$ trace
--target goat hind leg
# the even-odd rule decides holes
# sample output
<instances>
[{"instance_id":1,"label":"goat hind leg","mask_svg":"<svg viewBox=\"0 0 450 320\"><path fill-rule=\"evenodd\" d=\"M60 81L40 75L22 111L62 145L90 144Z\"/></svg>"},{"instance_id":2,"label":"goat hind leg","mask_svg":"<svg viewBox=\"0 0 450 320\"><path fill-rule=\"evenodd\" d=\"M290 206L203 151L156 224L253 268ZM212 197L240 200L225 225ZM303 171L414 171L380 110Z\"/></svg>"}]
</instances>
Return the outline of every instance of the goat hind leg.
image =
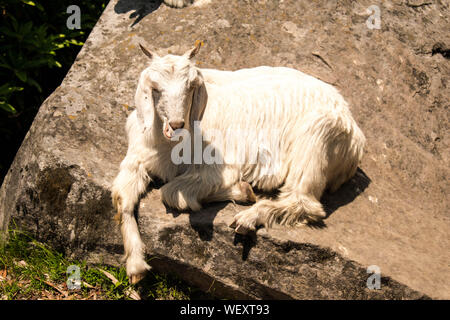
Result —
<instances>
[{"instance_id":1,"label":"goat hind leg","mask_svg":"<svg viewBox=\"0 0 450 320\"><path fill-rule=\"evenodd\" d=\"M275 221L281 224L292 225L300 223L306 223L323 219L325 216L322 206L319 201L308 195L301 195L298 197L288 197L284 199L279 199L274 201L270 200L263 200L257 203L250 208L237 214L230 225L230 227L234 228L236 233L242 234L246 234L250 231L255 231L257 226L264 225L268 227L272 225Z\"/></svg>"},{"instance_id":2,"label":"goat hind leg","mask_svg":"<svg viewBox=\"0 0 450 320\"><path fill-rule=\"evenodd\" d=\"M237 233L246 233L250 230L255 230L256 225L264 225L269 227L275 222L287 225L303 224L311 222L317 222L327 217L326 214L319 200L327 184L327 178L326 174L328 167L328 161L324 160L320 148L316 148L309 153L310 161L300 158L299 164L298 168L302 168L302 170L291 170L290 174L287 178L279 196L275 201L265 200L259 202L249 209L242 212L236 215L232 223ZM307 161L307 166L301 165Z\"/></svg>"}]
</instances>

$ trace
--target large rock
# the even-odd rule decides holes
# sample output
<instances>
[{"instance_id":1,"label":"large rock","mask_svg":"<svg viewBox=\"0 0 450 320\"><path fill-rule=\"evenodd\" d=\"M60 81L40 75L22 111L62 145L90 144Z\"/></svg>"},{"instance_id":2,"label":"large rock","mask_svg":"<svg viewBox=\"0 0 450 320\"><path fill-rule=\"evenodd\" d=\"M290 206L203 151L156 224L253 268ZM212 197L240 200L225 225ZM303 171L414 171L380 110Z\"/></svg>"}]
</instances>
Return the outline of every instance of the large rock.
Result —
<instances>
[{"instance_id":1,"label":"large rock","mask_svg":"<svg viewBox=\"0 0 450 320\"><path fill-rule=\"evenodd\" d=\"M157 189L151 192L140 202L139 223L152 265L158 270L174 272L191 283L220 296L246 298L354 299L379 298L405 299L426 297L450 299L449 267L450 255L449 193L449 151L449 5L442 1L380 1L381 29L370 29L366 23L369 15L366 11L372 1L277 1L214 1L204 8L193 7L177 10L145 0L139 1L112 0L107 7L64 81L43 104L13 163L0 191L0 226L3 231L13 223L74 257L117 264L123 251L119 229L114 223L109 188L127 148L124 126L126 116L131 112L138 76L148 61L138 50L138 43L161 49L160 53L182 53L198 40L204 40L205 44L197 57L199 66L226 69L270 65L294 67L335 85L349 102L354 115L367 137L367 149L357 175L334 195L325 195L323 199L329 215L322 226L289 228L277 226L270 230L260 229L254 237L238 237L227 225L241 208L230 203L219 203L194 214L173 212L161 204ZM383 277L380 290L368 289L366 283L371 274L366 268L377 265Z\"/></svg>"}]
</instances>

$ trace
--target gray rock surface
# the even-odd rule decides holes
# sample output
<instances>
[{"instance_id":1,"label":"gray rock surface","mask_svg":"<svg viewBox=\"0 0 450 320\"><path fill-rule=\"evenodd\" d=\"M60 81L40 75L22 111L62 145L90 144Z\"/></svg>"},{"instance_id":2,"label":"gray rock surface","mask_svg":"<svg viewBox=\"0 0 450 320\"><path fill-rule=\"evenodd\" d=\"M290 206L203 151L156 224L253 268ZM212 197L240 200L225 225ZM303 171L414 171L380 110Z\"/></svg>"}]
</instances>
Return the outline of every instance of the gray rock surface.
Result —
<instances>
[{"instance_id":1,"label":"gray rock surface","mask_svg":"<svg viewBox=\"0 0 450 320\"><path fill-rule=\"evenodd\" d=\"M366 11L373 1L361 1L214 1L205 7L171 8L152 1L112 0L107 7L63 82L43 104L15 159L0 190L0 229L5 230L14 223L73 257L118 264L123 250L119 229L114 223L109 188L127 148L124 126L126 116L131 112L138 76L148 60L138 51L138 42L166 53L181 54L199 40L204 40L205 44L197 57L199 66L230 70L261 65L294 67L335 85L349 102L355 118L367 137L367 149L357 175L337 192L323 197L329 215L323 226L311 227L260 229L254 237L237 236L227 225L240 207L230 203L214 204L195 214L173 212L161 205L157 188L141 200L139 211L139 224L151 263L157 270L174 272L192 284L221 296L237 298L356 299L381 299L450 298L450 272L449 159L449 4L445 1L379 1L381 29L369 29L366 22L370 14ZM383 276L380 290L367 289L367 266L378 265Z\"/></svg>"}]
</instances>

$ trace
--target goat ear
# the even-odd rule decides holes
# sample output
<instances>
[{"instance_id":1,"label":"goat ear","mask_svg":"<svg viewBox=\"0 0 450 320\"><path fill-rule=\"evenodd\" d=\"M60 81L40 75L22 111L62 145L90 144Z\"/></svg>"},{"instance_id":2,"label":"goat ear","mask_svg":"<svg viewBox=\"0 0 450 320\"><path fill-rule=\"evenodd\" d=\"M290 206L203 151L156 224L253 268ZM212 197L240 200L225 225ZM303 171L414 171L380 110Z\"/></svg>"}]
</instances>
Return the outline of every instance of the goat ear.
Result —
<instances>
[{"instance_id":1,"label":"goat ear","mask_svg":"<svg viewBox=\"0 0 450 320\"><path fill-rule=\"evenodd\" d=\"M195 44L194 48L191 49L187 51L184 55L190 59L192 59L199 51L201 47L202 45L203 47L203 41L201 41L197 40Z\"/></svg>"},{"instance_id":2,"label":"goat ear","mask_svg":"<svg viewBox=\"0 0 450 320\"><path fill-rule=\"evenodd\" d=\"M140 47L142 51L145 55L151 59L153 59L155 55L155 54L144 47L143 45L139 44Z\"/></svg>"},{"instance_id":3,"label":"goat ear","mask_svg":"<svg viewBox=\"0 0 450 320\"><path fill-rule=\"evenodd\" d=\"M203 82L194 90L193 96L189 119L190 125L193 129L194 121L199 121L202 119L203 115L207 102L208 97L207 93L206 88Z\"/></svg>"},{"instance_id":4,"label":"goat ear","mask_svg":"<svg viewBox=\"0 0 450 320\"><path fill-rule=\"evenodd\" d=\"M138 119L142 124L145 129L152 127L155 118L153 100L151 96L149 96L143 88L147 87L141 75L138 85L135 96L135 102L137 113Z\"/></svg>"}]
</instances>

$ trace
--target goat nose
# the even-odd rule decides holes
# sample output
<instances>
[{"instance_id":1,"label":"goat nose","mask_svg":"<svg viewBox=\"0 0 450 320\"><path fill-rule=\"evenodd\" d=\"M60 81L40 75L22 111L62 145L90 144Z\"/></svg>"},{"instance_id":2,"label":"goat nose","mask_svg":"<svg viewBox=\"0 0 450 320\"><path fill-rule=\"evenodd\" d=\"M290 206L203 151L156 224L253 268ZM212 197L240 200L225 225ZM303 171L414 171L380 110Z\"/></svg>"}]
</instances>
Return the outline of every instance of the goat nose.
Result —
<instances>
[{"instance_id":1,"label":"goat nose","mask_svg":"<svg viewBox=\"0 0 450 320\"><path fill-rule=\"evenodd\" d=\"M184 127L184 120L178 120L174 121L169 121L169 123L170 127L174 130L180 129Z\"/></svg>"}]
</instances>

